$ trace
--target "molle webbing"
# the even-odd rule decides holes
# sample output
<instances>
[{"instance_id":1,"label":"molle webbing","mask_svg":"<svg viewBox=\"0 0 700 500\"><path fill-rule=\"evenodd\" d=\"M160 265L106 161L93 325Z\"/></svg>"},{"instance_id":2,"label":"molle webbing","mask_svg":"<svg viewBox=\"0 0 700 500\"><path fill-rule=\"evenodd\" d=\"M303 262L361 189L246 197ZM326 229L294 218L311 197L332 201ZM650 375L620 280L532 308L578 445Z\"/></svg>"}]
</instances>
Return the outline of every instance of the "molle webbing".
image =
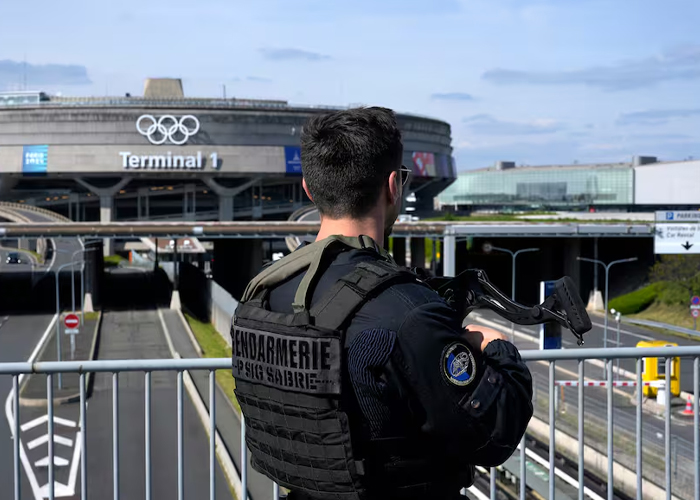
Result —
<instances>
[{"instance_id":1,"label":"molle webbing","mask_svg":"<svg viewBox=\"0 0 700 500\"><path fill-rule=\"evenodd\" d=\"M250 281L240 302L247 302L253 299L257 299L267 290L288 279L302 271L308 269L297 290L293 306L296 313L308 308L310 298L309 294L320 276L325 270L325 266L339 253L346 247L358 249L373 248L387 261L393 262L391 256L385 251L379 248L372 238L363 235L358 237L349 237L334 235L300 248L269 266Z\"/></svg>"}]
</instances>

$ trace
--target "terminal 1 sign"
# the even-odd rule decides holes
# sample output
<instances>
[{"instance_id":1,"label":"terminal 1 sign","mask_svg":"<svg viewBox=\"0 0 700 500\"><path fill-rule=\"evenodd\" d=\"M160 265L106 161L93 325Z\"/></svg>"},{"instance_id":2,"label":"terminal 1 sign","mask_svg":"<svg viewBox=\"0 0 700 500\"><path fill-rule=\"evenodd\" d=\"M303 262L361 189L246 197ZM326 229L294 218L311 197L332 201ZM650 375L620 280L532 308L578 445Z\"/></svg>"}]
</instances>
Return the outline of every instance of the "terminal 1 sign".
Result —
<instances>
[{"instance_id":1,"label":"terminal 1 sign","mask_svg":"<svg viewBox=\"0 0 700 500\"><path fill-rule=\"evenodd\" d=\"M141 115L136 121L136 129L138 133L146 137L151 144L158 145L169 144L181 146L187 143L189 139L198 133L200 129L199 119L193 115L186 115L179 117L172 115L155 116L151 115ZM135 155L128 151L119 152L122 162L122 169L172 169L201 170L205 164L204 156L200 150L193 154L174 154L170 151L164 154ZM214 152L207 157L213 169L217 169L219 165L218 153Z\"/></svg>"},{"instance_id":2,"label":"terminal 1 sign","mask_svg":"<svg viewBox=\"0 0 700 500\"><path fill-rule=\"evenodd\" d=\"M205 161L204 156L201 151L191 155L172 154L169 150L167 153L155 155L137 155L130 152L118 152L122 159L122 167L125 169L176 169L201 170L204 166ZM218 157L218 153L212 152L208 158L213 168L217 169L219 164Z\"/></svg>"}]
</instances>

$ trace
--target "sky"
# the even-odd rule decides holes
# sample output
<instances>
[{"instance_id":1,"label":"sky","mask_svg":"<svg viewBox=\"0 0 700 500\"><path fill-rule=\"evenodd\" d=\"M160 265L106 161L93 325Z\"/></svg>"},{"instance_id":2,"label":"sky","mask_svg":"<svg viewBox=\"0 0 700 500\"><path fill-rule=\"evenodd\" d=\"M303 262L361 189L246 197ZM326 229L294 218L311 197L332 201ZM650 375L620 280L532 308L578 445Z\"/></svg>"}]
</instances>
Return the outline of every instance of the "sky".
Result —
<instances>
[{"instance_id":1,"label":"sky","mask_svg":"<svg viewBox=\"0 0 700 500\"><path fill-rule=\"evenodd\" d=\"M668 161L700 156L700 0L301 0L123 0L119 2L64 0L59 4L45 0L5 1L0 18L0 90L39 90L66 95L142 95L144 80L149 77L182 78L186 96L211 97L230 96L287 100L293 104L342 106L376 105L444 120L451 125L454 154L459 171L490 166L500 159L526 165L629 161L635 155L650 155Z\"/></svg>"}]
</instances>

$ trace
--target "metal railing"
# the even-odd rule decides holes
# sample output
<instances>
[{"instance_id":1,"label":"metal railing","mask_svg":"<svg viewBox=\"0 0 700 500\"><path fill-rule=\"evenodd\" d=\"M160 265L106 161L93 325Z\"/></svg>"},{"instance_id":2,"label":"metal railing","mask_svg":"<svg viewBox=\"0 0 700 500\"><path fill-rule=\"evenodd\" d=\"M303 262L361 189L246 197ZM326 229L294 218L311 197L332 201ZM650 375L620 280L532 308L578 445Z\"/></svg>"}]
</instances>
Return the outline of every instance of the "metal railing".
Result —
<instances>
[{"instance_id":1,"label":"metal railing","mask_svg":"<svg viewBox=\"0 0 700 500\"><path fill-rule=\"evenodd\" d=\"M208 409L209 465L209 498L213 500L216 494L217 440L219 436L216 421L216 370L231 370L231 358L209 359L190 359L114 360L93 361L0 363L0 376L12 376L12 389L6 401L6 413L13 436L14 478L14 499L21 499L21 467L28 465L20 436L20 420L22 413L18 391L25 375L46 374L48 446L48 490L46 496L52 500L56 497L55 482L54 375L61 373L79 373L79 429L75 445L80 447L80 499L88 498L88 477L86 395L86 374L91 373L111 373L112 407L112 497L117 500L120 496L120 458L119 385L120 376L126 372L143 372L144 396L145 498L149 500L153 496L152 454L152 374L156 372L174 372L177 377L177 487L179 500L184 498L185 473L183 400L183 380L189 380L189 370L208 371L209 404ZM576 363L578 370L578 387L566 387L571 391L577 391L577 424L578 453L572 460L578 464L577 478L569 477L564 481L578 490L578 498L603 498L586 487L584 452L586 448L584 423L589 420L585 408L594 408L584 397L585 364L593 360L604 360L608 381L613 381L613 360L618 359L636 359L636 387L642 386L642 358L657 358L665 360L666 367L662 390L666 392L666 401L671 402L671 361L673 357L693 358L693 443L685 453L692 484L689 488L674 487L673 478L678 465L672 461L671 406L666 405L664 416L664 475L660 485L647 479L644 458L651 452L643 445L643 391L636 390L634 466L629 468L635 476L633 488L637 499L654 497L700 499L700 407L698 403L700 376L700 346L686 347L595 349L574 349L543 351L525 350L520 353L533 369L537 363L546 363L548 374L548 398L545 407L547 414L549 457L547 464L549 468L549 498L555 498L557 483L563 484L557 453L566 454L564 450L557 450L556 437L564 433L565 428L557 428L559 411L556 395L556 372L559 364ZM607 499L613 499L616 488L623 489L624 477L616 482L613 465L620 465L614 450L614 404L613 383L604 386L607 392L606 451L607 473L596 471L598 476L607 480ZM520 455L520 471L514 471L519 479L519 499L525 499L528 492L527 465L526 435L514 457ZM248 490L247 449L241 444L235 489L239 493ZM497 468L489 470L490 498L495 499L499 485ZM245 422L241 419L241 443L245 443ZM279 486L273 485L272 498L278 498ZM204 497L204 491L199 491L198 498ZM535 408L539 398L535 395ZM482 492L478 498L486 498Z\"/></svg>"}]
</instances>

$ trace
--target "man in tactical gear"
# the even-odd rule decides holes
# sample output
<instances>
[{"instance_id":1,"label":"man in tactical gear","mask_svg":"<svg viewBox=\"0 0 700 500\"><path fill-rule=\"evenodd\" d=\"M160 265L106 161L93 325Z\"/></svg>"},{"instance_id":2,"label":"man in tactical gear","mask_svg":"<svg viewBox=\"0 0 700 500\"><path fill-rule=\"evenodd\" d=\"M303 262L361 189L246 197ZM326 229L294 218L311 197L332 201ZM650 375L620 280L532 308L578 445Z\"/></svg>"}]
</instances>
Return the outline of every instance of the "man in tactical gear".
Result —
<instances>
[{"instance_id":1,"label":"man in tactical gear","mask_svg":"<svg viewBox=\"0 0 700 500\"><path fill-rule=\"evenodd\" d=\"M514 452L532 415L532 377L514 345L496 330L474 325L463 328L458 313L408 269L397 266L383 246L400 211L409 170L402 167L403 145L393 111L382 108L360 108L319 115L305 124L301 140L304 190L320 212L321 224L317 239L268 266L248 284L232 324L233 374L236 380L235 392L245 417L252 467L291 491L289 499L335 499L339 500L412 499L446 500L459 498L461 488L472 485L475 465L499 466Z\"/></svg>"}]
</instances>

